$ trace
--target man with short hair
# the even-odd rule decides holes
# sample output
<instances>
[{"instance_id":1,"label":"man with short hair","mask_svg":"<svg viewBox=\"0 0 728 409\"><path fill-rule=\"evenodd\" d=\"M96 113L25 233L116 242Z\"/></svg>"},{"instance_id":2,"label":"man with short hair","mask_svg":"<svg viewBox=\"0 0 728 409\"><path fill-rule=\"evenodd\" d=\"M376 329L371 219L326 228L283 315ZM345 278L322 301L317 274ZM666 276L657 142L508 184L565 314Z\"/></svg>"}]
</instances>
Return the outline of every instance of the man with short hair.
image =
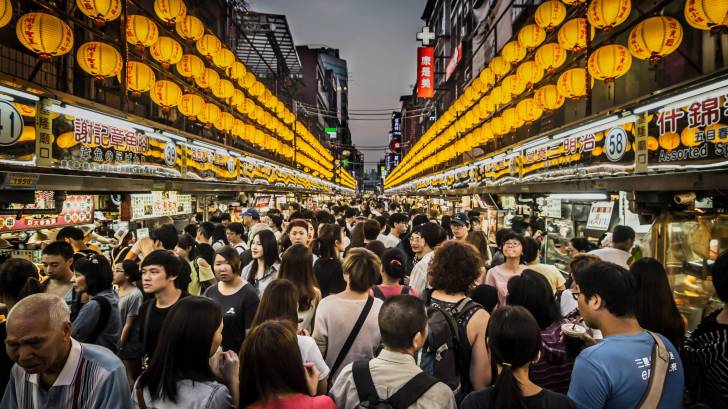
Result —
<instances>
[{"instance_id":1,"label":"man with short hair","mask_svg":"<svg viewBox=\"0 0 728 409\"><path fill-rule=\"evenodd\" d=\"M73 226L67 226L60 229L56 236L56 241L64 241L68 243L72 246L75 253L92 254L96 252L87 246L84 240L85 236L84 232L80 228Z\"/></svg>"},{"instance_id":2,"label":"man with short hair","mask_svg":"<svg viewBox=\"0 0 728 409\"><path fill-rule=\"evenodd\" d=\"M96 345L81 343L71 337L72 329L69 310L64 300L55 295L42 293L29 296L16 303L8 315L5 344L8 355L16 364L12 368L9 381L0 405L0 409L86 408L131 409L129 386L124 365L118 357L106 348Z\"/></svg>"},{"instance_id":3,"label":"man with short hair","mask_svg":"<svg viewBox=\"0 0 728 409\"><path fill-rule=\"evenodd\" d=\"M650 376L654 375L653 350L656 342L652 335L641 327L634 314L634 301L636 294L634 278L628 271L613 263L597 261L583 269L573 272L576 285L573 295L578 299L578 310L588 326L600 330L605 338L597 344L580 352L574 364L568 395L580 408L637 408L647 391ZM654 334L659 337L669 352L666 377L659 405L659 409L682 408L684 381L683 366L677 350L665 336Z\"/></svg>"},{"instance_id":4,"label":"man with short hair","mask_svg":"<svg viewBox=\"0 0 728 409\"><path fill-rule=\"evenodd\" d=\"M231 247L235 248L239 254L241 254L246 251L249 247L243 239L244 233L244 227L242 223L234 222L229 224L226 228L226 237Z\"/></svg>"},{"instance_id":5,"label":"man with short hair","mask_svg":"<svg viewBox=\"0 0 728 409\"><path fill-rule=\"evenodd\" d=\"M411 402L409 408L425 409L456 408L456 403L453 393L447 385L425 375L416 362L415 357L424 345L427 338L427 314L423 302L414 296L398 295L387 299L381 307L378 317L378 323L384 348L377 357L367 361L357 361L344 367L336 379L330 393L339 409L349 409L358 407L360 394L364 394L364 387L354 378L361 374L370 378L377 396L368 398L384 400L389 399L405 388L413 391L411 395L402 397ZM414 391L412 384L405 386L417 376L429 380L423 387L424 391Z\"/></svg>"},{"instance_id":6,"label":"man with short hair","mask_svg":"<svg viewBox=\"0 0 728 409\"><path fill-rule=\"evenodd\" d=\"M355 219L358 214L358 210L354 207L347 207L344 212L344 218L346 231L349 236L354 227L355 223Z\"/></svg>"},{"instance_id":7,"label":"man with short hair","mask_svg":"<svg viewBox=\"0 0 728 409\"><path fill-rule=\"evenodd\" d=\"M260 222L260 215L257 210L252 208L247 208L242 214L243 219L243 223L245 227L248 232L248 236L246 241L248 243L252 240L253 234L251 234L253 225L254 225Z\"/></svg>"},{"instance_id":8,"label":"man with short hair","mask_svg":"<svg viewBox=\"0 0 728 409\"><path fill-rule=\"evenodd\" d=\"M401 240L401 237L407 232L408 226L408 218L405 214L401 213L393 213L390 217L388 221L390 226L390 233L381 240L387 248L397 247Z\"/></svg>"},{"instance_id":9,"label":"man with short hair","mask_svg":"<svg viewBox=\"0 0 728 409\"><path fill-rule=\"evenodd\" d=\"M591 251L587 254L593 254L605 261L611 262L620 266L626 269L630 269L628 262L631 256L631 250L634 244L635 238L635 232L630 226L618 225L614 229L612 235L612 242L611 247L607 247Z\"/></svg>"},{"instance_id":10,"label":"man with short hair","mask_svg":"<svg viewBox=\"0 0 728 409\"><path fill-rule=\"evenodd\" d=\"M450 223L450 227L453 234L453 239L460 241L466 241L469 230L470 224L469 218L465 214L460 212L455 214L451 219Z\"/></svg>"},{"instance_id":11,"label":"man with short hair","mask_svg":"<svg viewBox=\"0 0 728 409\"><path fill-rule=\"evenodd\" d=\"M427 275L429 264L434 254L434 249L445 240L445 232L439 224L432 222L426 222L414 228L410 237L410 243L415 256L415 262L410 278L410 285L416 292L419 296L424 297L424 292L428 285Z\"/></svg>"},{"instance_id":12,"label":"man with short hair","mask_svg":"<svg viewBox=\"0 0 728 409\"><path fill-rule=\"evenodd\" d=\"M198 243L202 243L211 244L211 239L214 232L215 226L213 222L206 221L199 224L197 228L197 233L195 238Z\"/></svg>"},{"instance_id":13,"label":"man with short hair","mask_svg":"<svg viewBox=\"0 0 728 409\"><path fill-rule=\"evenodd\" d=\"M220 217L220 223L226 227L228 227L231 223L231 215L228 213L223 213Z\"/></svg>"},{"instance_id":14,"label":"man with short hair","mask_svg":"<svg viewBox=\"0 0 728 409\"><path fill-rule=\"evenodd\" d=\"M179 258L172 252L160 249L152 252L143 260L141 267L143 293L152 294L154 298L144 302L140 308L138 318L135 323L139 327L140 339L144 348L145 355L151 360L157 345L162 326L169 311L179 300L187 296L186 292L176 287L175 282L183 279L182 264ZM161 340L165 342L179 342L176 340Z\"/></svg>"},{"instance_id":15,"label":"man with short hair","mask_svg":"<svg viewBox=\"0 0 728 409\"><path fill-rule=\"evenodd\" d=\"M56 241L47 245L41 252L44 271L48 279L43 282L42 286L45 293L53 294L62 298L66 303L69 308L73 307L75 296L72 282L73 274L72 267L74 260L74 252L71 244L64 241Z\"/></svg>"},{"instance_id":16,"label":"man with short hair","mask_svg":"<svg viewBox=\"0 0 728 409\"><path fill-rule=\"evenodd\" d=\"M362 227L364 236L364 243L367 244L371 242L376 241L381 231L381 227L379 222L374 219L366 219Z\"/></svg>"},{"instance_id":17,"label":"man with short hair","mask_svg":"<svg viewBox=\"0 0 728 409\"><path fill-rule=\"evenodd\" d=\"M160 249L173 250L177 244L178 240L178 232L173 224L162 224L150 232L148 237L138 241L134 244L127 254L124 260L134 260L138 257L143 260L146 256L155 250Z\"/></svg>"}]
</instances>

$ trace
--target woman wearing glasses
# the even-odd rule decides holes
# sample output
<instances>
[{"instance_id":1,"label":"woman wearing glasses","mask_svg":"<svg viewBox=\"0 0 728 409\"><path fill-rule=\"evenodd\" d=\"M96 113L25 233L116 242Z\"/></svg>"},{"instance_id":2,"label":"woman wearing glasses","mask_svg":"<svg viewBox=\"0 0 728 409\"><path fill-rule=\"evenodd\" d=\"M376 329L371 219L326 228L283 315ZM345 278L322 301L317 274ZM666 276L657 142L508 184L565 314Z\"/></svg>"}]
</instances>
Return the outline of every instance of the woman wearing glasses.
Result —
<instances>
[{"instance_id":1,"label":"woman wearing glasses","mask_svg":"<svg viewBox=\"0 0 728 409\"><path fill-rule=\"evenodd\" d=\"M505 262L488 270L485 277L484 284L490 285L497 288L499 301L498 306L504 306L506 302L506 297L508 293L507 286L508 282L512 277L520 275L526 267L522 263L523 250L525 246L525 240L520 234L510 231L505 234L503 238L503 247L502 251L505 258Z\"/></svg>"}]
</instances>

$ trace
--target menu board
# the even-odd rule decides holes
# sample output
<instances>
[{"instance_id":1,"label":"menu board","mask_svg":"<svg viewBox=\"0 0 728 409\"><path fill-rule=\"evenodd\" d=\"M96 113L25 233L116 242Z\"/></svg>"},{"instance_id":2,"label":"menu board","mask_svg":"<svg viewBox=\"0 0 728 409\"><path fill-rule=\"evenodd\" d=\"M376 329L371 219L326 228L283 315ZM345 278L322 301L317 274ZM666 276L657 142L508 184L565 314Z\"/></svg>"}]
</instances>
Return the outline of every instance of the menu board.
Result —
<instances>
[{"instance_id":1,"label":"menu board","mask_svg":"<svg viewBox=\"0 0 728 409\"><path fill-rule=\"evenodd\" d=\"M56 214L24 214L19 216L9 215L0 215L0 231L9 231L33 229L40 229L62 227L68 225L93 223L93 196L89 195L68 195L63 203L61 212ZM25 206L26 209L51 209L55 207L52 191L36 191L36 199L35 204Z\"/></svg>"},{"instance_id":2,"label":"menu board","mask_svg":"<svg viewBox=\"0 0 728 409\"><path fill-rule=\"evenodd\" d=\"M614 201L601 201L592 203L586 226L586 230L592 230L605 231L609 230L614 208Z\"/></svg>"},{"instance_id":3,"label":"menu board","mask_svg":"<svg viewBox=\"0 0 728 409\"><path fill-rule=\"evenodd\" d=\"M256 209L267 209L271 207L271 201L272 197L268 195L257 195L254 199L252 207Z\"/></svg>"},{"instance_id":4,"label":"menu board","mask_svg":"<svg viewBox=\"0 0 728 409\"><path fill-rule=\"evenodd\" d=\"M131 198L132 220L137 220L154 218L192 213L191 195L182 194L172 191L165 192L161 191L154 191L148 194L132 194Z\"/></svg>"}]
</instances>

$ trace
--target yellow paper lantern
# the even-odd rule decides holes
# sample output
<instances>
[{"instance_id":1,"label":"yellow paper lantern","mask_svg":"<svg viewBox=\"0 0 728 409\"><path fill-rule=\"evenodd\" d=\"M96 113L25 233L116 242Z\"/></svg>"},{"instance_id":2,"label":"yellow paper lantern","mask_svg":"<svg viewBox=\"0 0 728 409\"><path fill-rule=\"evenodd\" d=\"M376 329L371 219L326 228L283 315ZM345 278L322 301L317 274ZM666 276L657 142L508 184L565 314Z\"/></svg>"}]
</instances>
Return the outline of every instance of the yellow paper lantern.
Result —
<instances>
[{"instance_id":1,"label":"yellow paper lantern","mask_svg":"<svg viewBox=\"0 0 728 409\"><path fill-rule=\"evenodd\" d=\"M543 110L540 104L536 103L533 98L526 98L519 102L516 107L517 112L519 117L528 124L540 118L543 114Z\"/></svg>"},{"instance_id":2,"label":"yellow paper lantern","mask_svg":"<svg viewBox=\"0 0 728 409\"><path fill-rule=\"evenodd\" d=\"M213 88L217 84L220 79L219 75L214 69L210 68L204 68L199 76L195 77L195 82L199 87L204 89Z\"/></svg>"},{"instance_id":3,"label":"yellow paper lantern","mask_svg":"<svg viewBox=\"0 0 728 409\"><path fill-rule=\"evenodd\" d=\"M36 116L37 111L35 107L23 104L16 102L12 103L19 112L20 112L21 116L26 117L32 118Z\"/></svg>"},{"instance_id":4,"label":"yellow paper lantern","mask_svg":"<svg viewBox=\"0 0 728 409\"><path fill-rule=\"evenodd\" d=\"M181 98L179 103L177 106L180 113L188 118L193 119L197 117L201 111L205 103L204 98L196 94L184 94Z\"/></svg>"},{"instance_id":5,"label":"yellow paper lantern","mask_svg":"<svg viewBox=\"0 0 728 409\"><path fill-rule=\"evenodd\" d=\"M479 75L479 80L480 78L482 85L483 83L484 93L491 89L495 82L495 75L490 68L486 67L481 71Z\"/></svg>"},{"instance_id":6,"label":"yellow paper lantern","mask_svg":"<svg viewBox=\"0 0 728 409\"><path fill-rule=\"evenodd\" d=\"M201 39L197 40L196 45L197 50L201 55L209 60L211 60L213 56L220 52L222 48L222 43L215 35L211 34L205 34Z\"/></svg>"},{"instance_id":7,"label":"yellow paper lantern","mask_svg":"<svg viewBox=\"0 0 728 409\"><path fill-rule=\"evenodd\" d=\"M557 43L547 43L539 48L536 52L535 57L535 62L547 72L551 73L554 70L562 66L566 62L567 52Z\"/></svg>"},{"instance_id":8,"label":"yellow paper lantern","mask_svg":"<svg viewBox=\"0 0 728 409\"><path fill-rule=\"evenodd\" d=\"M687 22L693 27L697 29L715 32L725 32L728 28L728 1L722 0L686 0L684 8L684 14Z\"/></svg>"},{"instance_id":9,"label":"yellow paper lantern","mask_svg":"<svg viewBox=\"0 0 728 409\"><path fill-rule=\"evenodd\" d=\"M237 118L234 118L232 132L233 135L239 138L242 138L245 129L245 125L243 121Z\"/></svg>"},{"instance_id":10,"label":"yellow paper lantern","mask_svg":"<svg viewBox=\"0 0 728 409\"><path fill-rule=\"evenodd\" d=\"M587 9L587 16L588 20L593 27L608 31L618 25L623 23L628 18L631 11L631 0L591 0Z\"/></svg>"},{"instance_id":11,"label":"yellow paper lantern","mask_svg":"<svg viewBox=\"0 0 728 409\"><path fill-rule=\"evenodd\" d=\"M530 89L533 85L539 82L543 79L544 75L544 69L538 64L534 60L529 60L519 65L516 71L516 74L520 80L524 83L526 88Z\"/></svg>"},{"instance_id":12,"label":"yellow paper lantern","mask_svg":"<svg viewBox=\"0 0 728 409\"><path fill-rule=\"evenodd\" d=\"M484 125L480 127L480 132L477 139L478 143L482 145L482 144L486 143L494 137L493 132L491 128L491 124L489 123L485 123Z\"/></svg>"},{"instance_id":13,"label":"yellow paper lantern","mask_svg":"<svg viewBox=\"0 0 728 409\"><path fill-rule=\"evenodd\" d=\"M179 62L175 65L177 72L182 76L186 78L195 78L201 75L205 67L204 61L196 55L190 54L184 54L181 58Z\"/></svg>"},{"instance_id":14,"label":"yellow paper lantern","mask_svg":"<svg viewBox=\"0 0 728 409\"><path fill-rule=\"evenodd\" d=\"M12 5L11 0L0 0L0 28L5 26L12 20L13 9Z\"/></svg>"},{"instance_id":15,"label":"yellow paper lantern","mask_svg":"<svg viewBox=\"0 0 728 409\"><path fill-rule=\"evenodd\" d=\"M660 147L666 150L670 151L674 149L679 145L681 140L680 135L674 132L667 132L659 136L658 141Z\"/></svg>"},{"instance_id":16,"label":"yellow paper lantern","mask_svg":"<svg viewBox=\"0 0 728 409\"><path fill-rule=\"evenodd\" d=\"M691 128L685 127L681 132L680 136L680 140L683 145L687 147L692 147L697 146L701 143L697 139L697 134L699 130L698 128Z\"/></svg>"},{"instance_id":17,"label":"yellow paper lantern","mask_svg":"<svg viewBox=\"0 0 728 409\"><path fill-rule=\"evenodd\" d=\"M244 102L245 98L244 94L240 89L236 88L234 88L232 95L230 98L230 105L236 108L237 108Z\"/></svg>"},{"instance_id":18,"label":"yellow paper lantern","mask_svg":"<svg viewBox=\"0 0 728 409\"><path fill-rule=\"evenodd\" d=\"M566 16L566 7L559 0L550 0L542 3L537 9L535 15L535 21L537 25L547 31L551 31L562 23Z\"/></svg>"},{"instance_id":19,"label":"yellow paper lantern","mask_svg":"<svg viewBox=\"0 0 728 409\"><path fill-rule=\"evenodd\" d=\"M160 36L155 44L150 49L150 55L166 69L172 64L176 64L181 61L183 54L183 50L181 46L177 41L170 37L164 36Z\"/></svg>"},{"instance_id":20,"label":"yellow paper lantern","mask_svg":"<svg viewBox=\"0 0 728 409\"><path fill-rule=\"evenodd\" d=\"M501 84L503 90L510 93L513 97L517 97L525 91L525 83L516 75L507 75L503 80Z\"/></svg>"},{"instance_id":21,"label":"yellow paper lantern","mask_svg":"<svg viewBox=\"0 0 728 409\"><path fill-rule=\"evenodd\" d=\"M149 91L154 86L156 79L154 71L147 65L141 62L131 61L127 63L126 75L127 77L127 89L131 91L133 95L138 97L141 93Z\"/></svg>"},{"instance_id":22,"label":"yellow paper lantern","mask_svg":"<svg viewBox=\"0 0 728 409\"><path fill-rule=\"evenodd\" d=\"M185 17L177 20L175 26L176 31L180 37L187 41L196 41L202 38L205 32L205 27L201 20L194 16L190 15L186 15Z\"/></svg>"},{"instance_id":23,"label":"yellow paper lantern","mask_svg":"<svg viewBox=\"0 0 728 409\"><path fill-rule=\"evenodd\" d=\"M235 61L231 66L229 72L229 76L232 80L236 81L243 77L247 71L245 65L239 61Z\"/></svg>"},{"instance_id":24,"label":"yellow paper lantern","mask_svg":"<svg viewBox=\"0 0 728 409\"><path fill-rule=\"evenodd\" d=\"M515 108L512 107L505 110L502 115L504 123L508 130L508 132L513 131L519 128L524 125L524 119L520 118Z\"/></svg>"},{"instance_id":25,"label":"yellow paper lantern","mask_svg":"<svg viewBox=\"0 0 728 409\"><path fill-rule=\"evenodd\" d=\"M535 24L530 24L525 26L519 31L518 36L518 41L521 45L523 47L530 51L531 50L537 47L545 41L546 37L546 31L542 28Z\"/></svg>"},{"instance_id":26,"label":"yellow paper lantern","mask_svg":"<svg viewBox=\"0 0 728 409\"><path fill-rule=\"evenodd\" d=\"M505 74L510 70L510 64L501 56L496 56L489 63L488 67L497 78L499 78Z\"/></svg>"},{"instance_id":27,"label":"yellow paper lantern","mask_svg":"<svg viewBox=\"0 0 728 409\"><path fill-rule=\"evenodd\" d=\"M483 97L478 104L482 114L482 119L484 119L495 111L495 104L491 95L492 94L488 94Z\"/></svg>"},{"instance_id":28,"label":"yellow paper lantern","mask_svg":"<svg viewBox=\"0 0 728 409\"><path fill-rule=\"evenodd\" d=\"M254 85L256 81L256 77L255 76L252 72L248 71L238 82L239 85L245 89L249 89Z\"/></svg>"},{"instance_id":29,"label":"yellow paper lantern","mask_svg":"<svg viewBox=\"0 0 728 409\"><path fill-rule=\"evenodd\" d=\"M50 14L36 12L32 12L22 15L19 19L16 26L16 35L21 44L33 52L37 54L42 61L50 61L52 57L60 56L67 53L72 49L74 40L73 33L71 29L63 20Z\"/></svg>"},{"instance_id":30,"label":"yellow paper lantern","mask_svg":"<svg viewBox=\"0 0 728 409\"><path fill-rule=\"evenodd\" d=\"M226 100L232 96L235 88L232 82L226 79L219 79L215 85L215 86L211 87L213 95L218 98L222 100Z\"/></svg>"},{"instance_id":31,"label":"yellow paper lantern","mask_svg":"<svg viewBox=\"0 0 728 409\"><path fill-rule=\"evenodd\" d=\"M158 39L159 33L157 25L150 19L141 15L130 15L127 20L126 35L127 42L135 46L139 50L154 45Z\"/></svg>"},{"instance_id":32,"label":"yellow paper lantern","mask_svg":"<svg viewBox=\"0 0 728 409\"><path fill-rule=\"evenodd\" d=\"M495 136L500 136L505 135L508 131L507 127L503 120L504 119L500 116L496 116L491 119L490 123L492 131Z\"/></svg>"},{"instance_id":33,"label":"yellow paper lantern","mask_svg":"<svg viewBox=\"0 0 728 409\"><path fill-rule=\"evenodd\" d=\"M564 4L576 7L586 3L587 0L562 0L562 1Z\"/></svg>"},{"instance_id":34,"label":"yellow paper lantern","mask_svg":"<svg viewBox=\"0 0 728 409\"><path fill-rule=\"evenodd\" d=\"M506 43L502 50L501 54L507 63L511 64L515 64L521 61L525 58L526 53L526 49L517 41L513 41Z\"/></svg>"},{"instance_id":35,"label":"yellow paper lantern","mask_svg":"<svg viewBox=\"0 0 728 409\"><path fill-rule=\"evenodd\" d=\"M178 21L182 20L187 15L187 7L183 0L154 0L154 11L158 18L168 24L174 24Z\"/></svg>"},{"instance_id":36,"label":"yellow paper lantern","mask_svg":"<svg viewBox=\"0 0 728 409\"><path fill-rule=\"evenodd\" d=\"M175 83L168 80L160 80L155 82L154 86L150 91L151 100L162 108L163 112L167 112L171 108L177 106L182 97L182 89Z\"/></svg>"},{"instance_id":37,"label":"yellow paper lantern","mask_svg":"<svg viewBox=\"0 0 728 409\"><path fill-rule=\"evenodd\" d=\"M663 57L672 53L677 50L681 43L683 36L683 32L682 27L678 21L671 17L657 16L645 19L634 27L630 33L627 41L628 47L633 56L639 59L646 59L653 63L659 62Z\"/></svg>"},{"instance_id":38,"label":"yellow paper lantern","mask_svg":"<svg viewBox=\"0 0 728 409\"><path fill-rule=\"evenodd\" d=\"M263 94L265 90L265 86L260 82L256 80L256 82L249 90L250 94L253 96L257 97Z\"/></svg>"},{"instance_id":39,"label":"yellow paper lantern","mask_svg":"<svg viewBox=\"0 0 728 409\"><path fill-rule=\"evenodd\" d=\"M557 88L560 94L565 98L575 100L587 95L587 71L583 68L574 68L566 71L559 76L557 83ZM594 80L592 77L591 82L591 86L593 86Z\"/></svg>"},{"instance_id":40,"label":"yellow paper lantern","mask_svg":"<svg viewBox=\"0 0 728 409\"><path fill-rule=\"evenodd\" d=\"M587 33L588 21L583 18L576 18L568 21L561 27L558 33L558 40L559 44L563 49L575 52L578 52L586 47L587 39ZM590 31L591 33L591 38L594 38L595 32L593 26Z\"/></svg>"},{"instance_id":41,"label":"yellow paper lantern","mask_svg":"<svg viewBox=\"0 0 728 409\"><path fill-rule=\"evenodd\" d=\"M236 58L232 51L226 48L222 48L218 53L214 54L212 58L213 64L218 67L222 69L226 69L232 66L235 61L236 63Z\"/></svg>"},{"instance_id":42,"label":"yellow paper lantern","mask_svg":"<svg viewBox=\"0 0 728 409\"><path fill-rule=\"evenodd\" d=\"M120 17L122 9L121 0L76 0L76 4L79 10L85 15L94 20L95 24L102 25L107 22L115 20ZM1 3L9 3L9 0L2 0L0 3L0 27L5 26L2 24L3 18L3 7Z\"/></svg>"},{"instance_id":43,"label":"yellow paper lantern","mask_svg":"<svg viewBox=\"0 0 728 409\"><path fill-rule=\"evenodd\" d=\"M724 143L728 142L728 133L724 132L721 132L721 129L726 128L726 125L719 123L710 125L705 128L704 133L707 135L711 133L714 135L713 139L709 140L709 142L714 143Z\"/></svg>"},{"instance_id":44,"label":"yellow paper lantern","mask_svg":"<svg viewBox=\"0 0 728 409\"><path fill-rule=\"evenodd\" d=\"M632 58L626 47L618 44L612 44L603 46L594 51L591 55L588 62L588 71L593 78L610 83L628 72L632 63Z\"/></svg>"},{"instance_id":45,"label":"yellow paper lantern","mask_svg":"<svg viewBox=\"0 0 728 409\"><path fill-rule=\"evenodd\" d=\"M221 110L216 104L210 103L205 103L202 108L198 116L198 120L207 126L209 126L214 123L218 120L221 114Z\"/></svg>"},{"instance_id":46,"label":"yellow paper lantern","mask_svg":"<svg viewBox=\"0 0 728 409\"><path fill-rule=\"evenodd\" d=\"M222 112L217 120L214 124L215 128L220 131L227 132L231 131L233 127L235 119L233 115L227 112Z\"/></svg>"},{"instance_id":47,"label":"yellow paper lantern","mask_svg":"<svg viewBox=\"0 0 728 409\"><path fill-rule=\"evenodd\" d=\"M539 105L546 111L552 111L560 108L565 103L565 99L559 92L556 85L550 84L542 87L536 90L534 94L534 101Z\"/></svg>"},{"instance_id":48,"label":"yellow paper lantern","mask_svg":"<svg viewBox=\"0 0 728 409\"><path fill-rule=\"evenodd\" d=\"M121 71L123 62L121 54L112 46L105 43L92 41L82 44L77 51L76 58L80 68L87 73L93 76L97 80L102 80L107 77L117 76Z\"/></svg>"},{"instance_id":49,"label":"yellow paper lantern","mask_svg":"<svg viewBox=\"0 0 728 409\"><path fill-rule=\"evenodd\" d=\"M65 132L58 136L55 142L56 146L62 149L69 149L77 145L78 143L76 140L73 130L68 132Z\"/></svg>"}]
</instances>

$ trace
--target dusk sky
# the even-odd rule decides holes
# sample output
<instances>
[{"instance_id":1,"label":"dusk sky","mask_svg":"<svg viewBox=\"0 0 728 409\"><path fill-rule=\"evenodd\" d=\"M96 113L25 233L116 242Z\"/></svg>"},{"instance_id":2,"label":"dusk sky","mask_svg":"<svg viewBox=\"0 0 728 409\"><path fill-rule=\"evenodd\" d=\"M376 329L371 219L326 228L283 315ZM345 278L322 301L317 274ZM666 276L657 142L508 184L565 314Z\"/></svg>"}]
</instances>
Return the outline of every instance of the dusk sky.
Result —
<instances>
[{"instance_id":1,"label":"dusk sky","mask_svg":"<svg viewBox=\"0 0 728 409\"><path fill-rule=\"evenodd\" d=\"M340 50L340 57L347 60L350 75L349 92L349 110L366 109L399 108L399 96L411 93L416 74L416 50L419 43L415 36L424 24L420 17L424 8L425 0L249 0L252 11L286 15L296 45L323 44ZM385 146L391 120L385 120L367 121L351 120L350 125L354 144L364 146ZM371 169L383 155L384 150L365 150L366 167Z\"/></svg>"}]
</instances>

